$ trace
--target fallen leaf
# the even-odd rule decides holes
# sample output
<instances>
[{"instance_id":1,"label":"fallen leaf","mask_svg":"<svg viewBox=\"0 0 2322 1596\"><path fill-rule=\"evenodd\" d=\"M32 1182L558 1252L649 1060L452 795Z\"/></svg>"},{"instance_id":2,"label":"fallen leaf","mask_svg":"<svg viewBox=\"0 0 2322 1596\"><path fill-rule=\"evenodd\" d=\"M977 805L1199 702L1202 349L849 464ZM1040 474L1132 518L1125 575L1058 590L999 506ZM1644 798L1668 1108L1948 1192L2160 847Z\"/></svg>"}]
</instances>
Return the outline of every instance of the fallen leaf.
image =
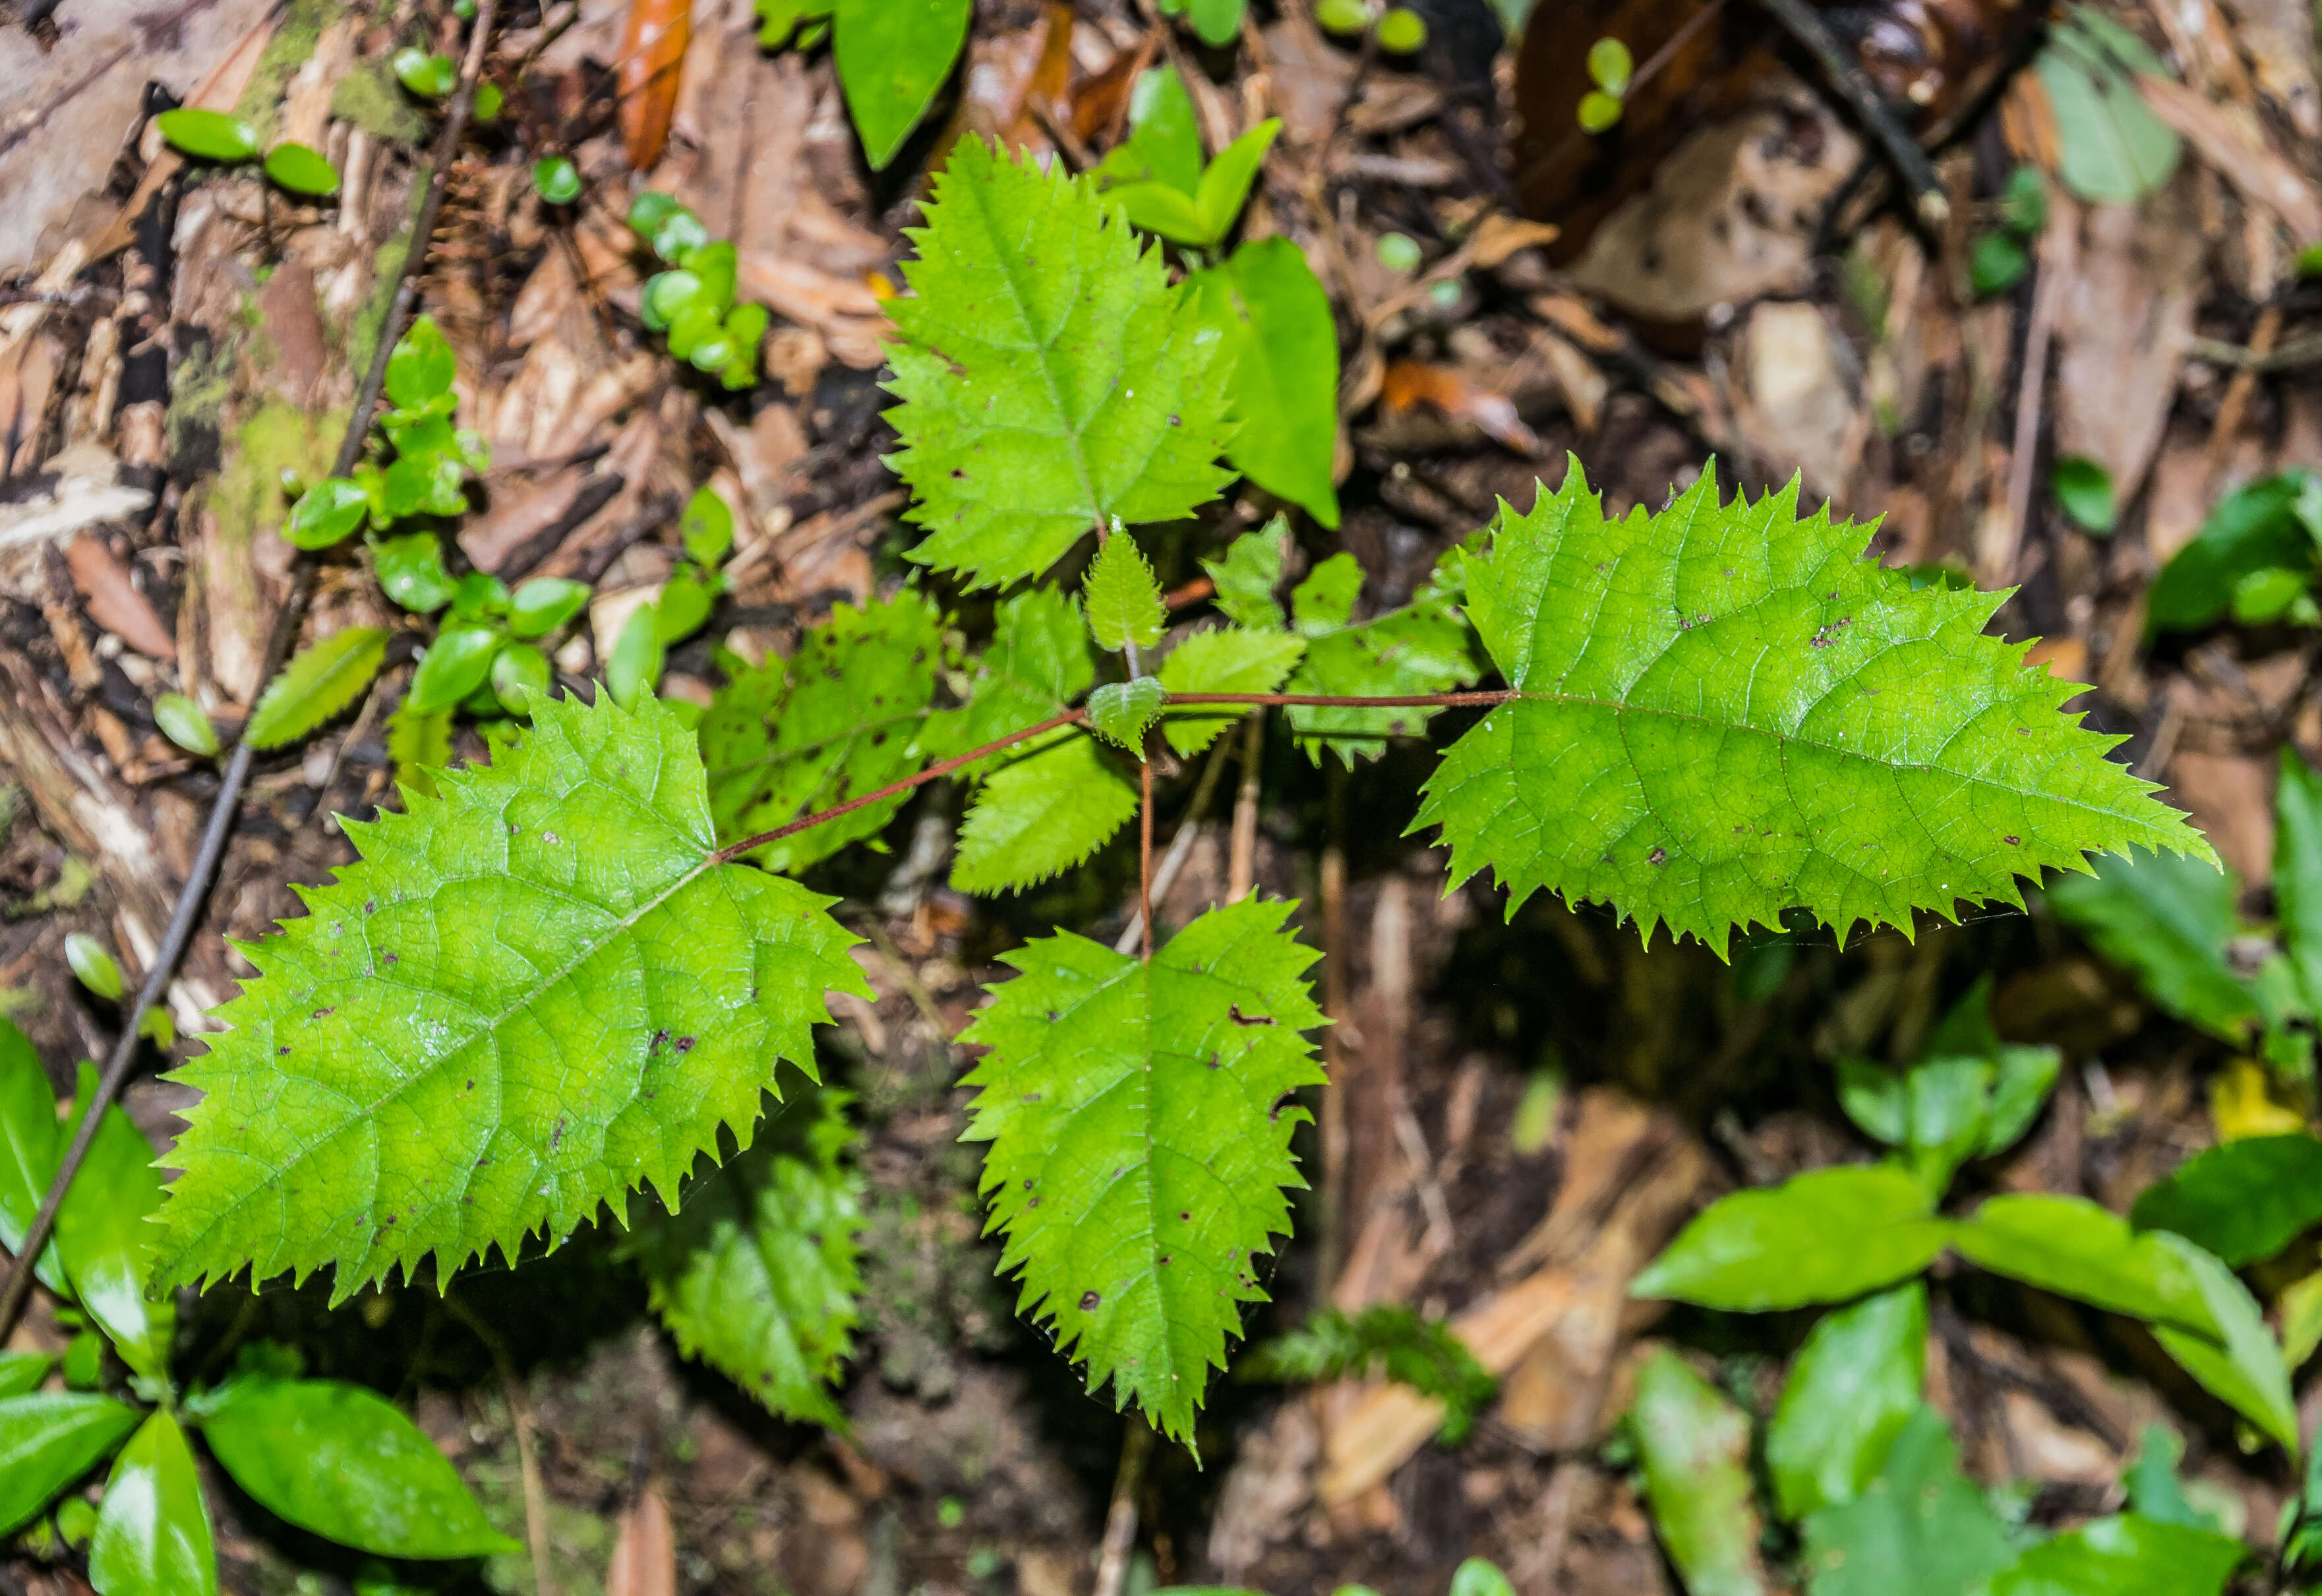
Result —
<instances>
[{"instance_id":1,"label":"fallen leaf","mask_svg":"<svg viewBox=\"0 0 2322 1596\"><path fill-rule=\"evenodd\" d=\"M1540 446L1537 435L1522 421L1510 399L1480 388L1455 369L1417 361L1401 360L1391 363L1385 371L1380 397L1389 412L1405 412L1424 402L1450 418L1467 421L1495 440L1521 454L1537 454Z\"/></svg>"},{"instance_id":2,"label":"fallen leaf","mask_svg":"<svg viewBox=\"0 0 2322 1596\"><path fill-rule=\"evenodd\" d=\"M2255 129L2245 125L2226 107L2213 104L2182 83L2142 76L2136 85L2147 105L2191 144L2206 162L2227 178L2249 203L2264 206L2281 218L2300 245L2322 240L2322 200L2294 165L2265 143Z\"/></svg>"},{"instance_id":3,"label":"fallen leaf","mask_svg":"<svg viewBox=\"0 0 2322 1596\"><path fill-rule=\"evenodd\" d=\"M138 653L158 660L175 661L177 653L174 638L133 584L128 571L102 537L86 530L77 534L67 549L67 561L73 582L87 601L88 616Z\"/></svg>"},{"instance_id":4,"label":"fallen leaf","mask_svg":"<svg viewBox=\"0 0 2322 1596\"><path fill-rule=\"evenodd\" d=\"M682 78L682 62L691 32L690 0L631 0L618 53L619 119L628 166L636 170L649 169L656 163L666 142Z\"/></svg>"},{"instance_id":5,"label":"fallen leaf","mask_svg":"<svg viewBox=\"0 0 2322 1596\"><path fill-rule=\"evenodd\" d=\"M619 1520L616 1542L605 1584L606 1596L676 1596L678 1586L673 1532L669 1510L659 1491L649 1484Z\"/></svg>"}]
</instances>

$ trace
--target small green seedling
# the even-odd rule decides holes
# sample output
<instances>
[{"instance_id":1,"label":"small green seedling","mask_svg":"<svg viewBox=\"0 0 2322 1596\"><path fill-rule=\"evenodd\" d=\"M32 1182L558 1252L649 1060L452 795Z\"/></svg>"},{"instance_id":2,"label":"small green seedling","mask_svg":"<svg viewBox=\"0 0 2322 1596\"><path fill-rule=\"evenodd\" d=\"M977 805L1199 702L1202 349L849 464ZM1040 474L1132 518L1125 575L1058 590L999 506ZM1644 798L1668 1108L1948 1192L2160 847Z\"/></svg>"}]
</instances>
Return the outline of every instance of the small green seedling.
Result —
<instances>
[{"instance_id":1,"label":"small green seedling","mask_svg":"<svg viewBox=\"0 0 2322 1596\"><path fill-rule=\"evenodd\" d=\"M728 390L746 389L758 380L758 351L771 317L764 305L736 303L737 253L731 242L709 240L699 218L667 194L647 190L634 201L627 221L635 234L669 268L648 278L640 295L639 315L648 329L665 334L672 356L715 378Z\"/></svg>"},{"instance_id":2,"label":"small green seedling","mask_svg":"<svg viewBox=\"0 0 2322 1596\"><path fill-rule=\"evenodd\" d=\"M1620 122L1633 74L1633 59L1626 44L1617 38L1603 37L1590 46L1586 61L1587 73L1595 87L1583 96L1577 110L1577 121L1583 131L1594 134L1608 132Z\"/></svg>"},{"instance_id":3,"label":"small green seedling","mask_svg":"<svg viewBox=\"0 0 2322 1596\"><path fill-rule=\"evenodd\" d=\"M259 159L257 133L246 121L225 114L196 108L179 108L160 114L155 120L166 141L178 151L223 165L240 165ZM325 197L337 192L339 173L322 154L303 144L284 141L265 154L261 170L271 182L288 192L312 197Z\"/></svg>"}]
</instances>

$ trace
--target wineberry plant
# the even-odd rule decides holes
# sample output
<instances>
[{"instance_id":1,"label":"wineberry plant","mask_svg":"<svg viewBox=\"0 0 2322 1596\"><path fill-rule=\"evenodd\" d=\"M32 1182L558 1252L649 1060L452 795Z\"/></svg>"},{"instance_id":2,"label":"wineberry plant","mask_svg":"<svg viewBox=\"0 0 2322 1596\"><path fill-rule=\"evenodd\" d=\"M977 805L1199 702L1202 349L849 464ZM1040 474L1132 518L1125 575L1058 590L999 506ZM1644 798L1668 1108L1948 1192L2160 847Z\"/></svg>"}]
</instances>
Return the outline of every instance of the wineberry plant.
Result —
<instances>
[{"instance_id":1,"label":"wineberry plant","mask_svg":"<svg viewBox=\"0 0 2322 1596\"><path fill-rule=\"evenodd\" d=\"M1863 558L1868 529L1799 512L1796 488L1727 500L1709 470L1664 507L1608 515L1576 464L1527 510L1505 506L1402 608L1364 616L1351 556L1320 561L1291 587L1293 543L1277 522L1213 552L1214 619L1170 614L1139 530L1190 519L1231 481L1252 332L1232 293L1182 280L1095 186L964 140L937 181L892 317L893 468L910 490L915 580L809 633L790 657L733 669L698 726L645 690L526 694L529 729L375 821L347 825L362 858L305 895L307 913L245 951L258 971L180 1081L199 1090L153 1245L153 1286L329 1273L337 1300L398 1272L443 1281L486 1254L558 1242L610 1211L681 1340L785 1413L832 1417L824 1385L846 1358L858 1246L843 1096L811 1088L827 993L867 991L830 899L791 878L845 847L873 844L914 788L949 776L967 792L953 880L969 892L1010 893L1078 866L1134 820L1148 846L1141 947L1120 952L1061 926L1017 950L968 1031L983 1190L1020 1305L1086 1377L1183 1442L1291 1220L1301 1093L1321 1082L1312 962L1288 900L1221 902L1165 936L1151 923L1149 844L1155 784L1257 707L1281 706L1311 758L1359 759L1460 707L1478 712L1440 756L1411 825L1438 832L1458 881L1489 871L1514 905L1542 890L1727 951L1734 933L1800 911L1839 933L2022 899L2023 882L2134 846L2208 858L2207 844L2060 707L2072 692L1984 631L2000 596L1923 588ZM996 589L989 640L971 645L954 609ZM1881 1175L1924 1210L1940 1183ZM764 1101L809 1094L766 1135ZM2188 1287L2185 1333L2215 1332Z\"/></svg>"}]
</instances>

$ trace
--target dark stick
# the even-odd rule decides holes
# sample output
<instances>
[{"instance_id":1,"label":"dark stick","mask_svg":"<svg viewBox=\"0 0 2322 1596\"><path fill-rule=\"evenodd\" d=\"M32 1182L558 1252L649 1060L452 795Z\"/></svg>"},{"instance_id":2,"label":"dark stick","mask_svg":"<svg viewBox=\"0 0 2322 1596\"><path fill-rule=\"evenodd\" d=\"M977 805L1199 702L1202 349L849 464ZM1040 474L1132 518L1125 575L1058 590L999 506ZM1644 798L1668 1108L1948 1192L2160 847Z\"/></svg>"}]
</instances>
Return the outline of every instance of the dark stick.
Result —
<instances>
[{"instance_id":1,"label":"dark stick","mask_svg":"<svg viewBox=\"0 0 2322 1596\"><path fill-rule=\"evenodd\" d=\"M1141 789L1140 816L1140 889L1142 959L1149 964L1154 948L1154 926L1152 898L1153 864L1153 768L1150 759L1140 761Z\"/></svg>"},{"instance_id":2,"label":"dark stick","mask_svg":"<svg viewBox=\"0 0 2322 1596\"><path fill-rule=\"evenodd\" d=\"M58 1212L110 1106L118 1099L133 1068L143 1016L160 999L185 951L238 817L239 801L253 765L256 751L241 743L227 763L196 860L181 889L164 937L154 953L90 1105L84 1106L79 1125L0 1291L0 1340L12 1331L29 1295L33 1265L53 1232ZM361 456L392 352L417 295L414 276L424 262L443 201L453 157L466 129L497 0L480 0L467 59L434 157L434 166L402 270L402 278L336 458L333 475L345 476ZM270 680L279 670L295 641L314 580L315 561L302 554L296 569L292 592L272 630L260 679Z\"/></svg>"},{"instance_id":3,"label":"dark stick","mask_svg":"<svg viewBox=\"0 0 2322 1596\"><path fill-rule=\"evenodd\" d=\"M1834 91L1848 104L1885 151L1911 196L1915 212L1927 227L1940 227L1949 216L1949 201L1925 154L1877 84L1831 32L1820 14L1806 0L1759 0L1791 36L1813 56Z\"/></svg>"}]
</instances>

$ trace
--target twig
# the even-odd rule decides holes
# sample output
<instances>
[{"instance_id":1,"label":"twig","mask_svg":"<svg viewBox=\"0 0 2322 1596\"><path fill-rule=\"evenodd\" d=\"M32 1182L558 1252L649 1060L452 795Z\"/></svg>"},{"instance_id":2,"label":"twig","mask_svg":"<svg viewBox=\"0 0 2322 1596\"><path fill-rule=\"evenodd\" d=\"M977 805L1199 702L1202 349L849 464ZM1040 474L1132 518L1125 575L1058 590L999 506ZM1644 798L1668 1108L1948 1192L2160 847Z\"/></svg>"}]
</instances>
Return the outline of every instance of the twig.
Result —
<instances>
[{"instance_id":1,"label":"twig","mask_svg":"<svg viewBox=\"0 0 2322 1596\"><path fill-rule=\"evenodd\" d=\"M2310 334L2290 341L2276 348L2244 347L2206 338L2191 338L2187 346L2187 357L2211 364L2230 366L2261 373L2270 373L2322 361L2322 334Z\"/></svg>"},{"instance_id":2,"label":"twig","mask_svg":"<svg viewBox=\"0 0 2322 1596\"><path fill-rule=\"evenodd\" d=\"M485 1347L501 1379L518 1453L519 1472L536 1596L554 1596L545 1493L535 1450L533 1418L518 1375L503 1338L462 1300L446 1294L443 1300L445 1309L477 1337Z\"/></svg>"},{"instance_id":3,"label":"twig","mask_svg":"<svg viewBox=\"0 0 2322 1596\"><path fill-rule=\"evenodd\" d=\"M1940 227L1951 213L1949 200L1926 156L1876 83L1831 32L1818 12L1805 0L1758 0L1797 42L1812 55L1838 95L1846 101L1888 155L1910 195L1916 215L1929 227Z\"/></svg>"},{"instance_id":4,"label":"twig","mask_svg":"<svg viewBox=\"0 0 2322 1596\"><path fill-rule=\"evenodd\" d=\"M1138 1521L1138 1498L1155 1433L1142 1417L1131 1417L1125 1434L1108 1512L1092 1596L1121 1596Z\"/></svg>"},{"instance_id":5,"label":"twig","mask_svg":"<svg viewBox=\"0 0 2322 1596\"><path fill-rule=\"evenodd\" d=\"M199 848L136 997L123 1017L122 1028L103 1075L0 1291L0 1341L5 1341L23 1309L33 1276L28 1261L38 1257L54 1229L57 1213L95 1138L107 1108L118 1099L134 1066L143 1016L160 999L184 953L239 815L240 799L254 762L255 750L239 743L225 768ZM480 0L469 50L434 154L430 183L413 229L413 244L402 263L400 284L383 324L370 368L358 395L331 474L348 475L361 454L383 386L389 360L416 299L416 274L424 262L444 199L453 155L468 124L498 0ZM278 672L295 642L315 578L315 558L303 553L294 568L292 590L272 628L260 680L270 680Z\"/></svg>"},{"instance_id":6,"label":"twig","mask_svg":"<svg viewBox=\"0 0 2322 1596\"><path fill-rule=\"evenodd\" d=\"M1252 714L1246 723L1240 756L1242 767L1231 825L1228 878L1228 902L1237 902L1248 896L1254 886L1256 834L1260 795L1265 714Z\"/></svg>"},{"instance_id":7,"label":"twig","mask_svg":"<svg viewBox=\"0 0 2322 1596\"><path fill-rule=\"evenodd\" d=\"M1986 588L2007 585L2028 527L2049 351L2076 268L2080 217L2077 207L2059 196L2052 204L2047 228L2039 246L2038 266L2020 377L2009 466L2004 548L1978 549L1979 577Z\"/></svg>"},{"instance_id":8,"label":"twig","mask_svg":"<svg viewBox=\"0 0 2322 1596\"><path fill-rule=\"evenodd\" d=\"M1217 783L1230 743L1220 736L1204 767L1193 798L1152 880L1150 891L1154 898L1166 898L1191 851L1200 828L1201 819ZM1115 943L1115 952L1125 953L1137 944L1143 933L1146 917L1141 910Z\"/></svg>"}]
</instances>

